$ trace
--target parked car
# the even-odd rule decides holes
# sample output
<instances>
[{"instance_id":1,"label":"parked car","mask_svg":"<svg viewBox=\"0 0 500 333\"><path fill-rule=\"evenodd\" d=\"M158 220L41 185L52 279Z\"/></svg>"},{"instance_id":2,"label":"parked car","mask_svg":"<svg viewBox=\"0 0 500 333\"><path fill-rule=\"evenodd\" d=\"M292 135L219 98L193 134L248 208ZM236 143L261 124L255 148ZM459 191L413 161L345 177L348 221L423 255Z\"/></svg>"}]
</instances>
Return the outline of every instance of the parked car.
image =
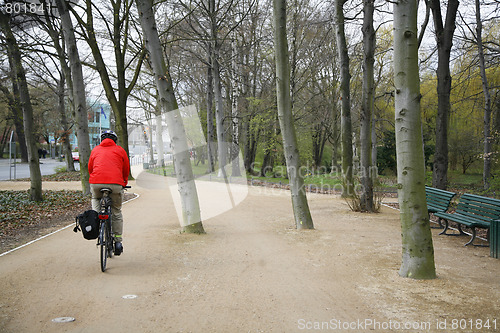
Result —
<instances>
[{"instance_id":1,"label":"parked car","mask_svg":"<svg viewBox=\"0 0 500 333\"><path fill-rule=\"evenodd\" d=\"M79 162L79 152L72 152L72 157L74 162L75 161Z\"/></svg>"}]
</instances>

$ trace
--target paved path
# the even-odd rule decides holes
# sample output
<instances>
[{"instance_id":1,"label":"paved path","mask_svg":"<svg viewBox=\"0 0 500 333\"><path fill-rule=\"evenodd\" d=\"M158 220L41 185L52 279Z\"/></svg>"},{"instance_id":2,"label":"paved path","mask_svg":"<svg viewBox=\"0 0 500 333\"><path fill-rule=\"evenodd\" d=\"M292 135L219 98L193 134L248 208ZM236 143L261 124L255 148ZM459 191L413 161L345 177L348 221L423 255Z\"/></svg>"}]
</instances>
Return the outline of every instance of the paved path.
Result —
<instances>
[{"instance_id":1,"label":"paved path","mask_svg":"<svg viewBox=\"0 0 500 333\"><path fill-rule=\"evenodd\" d=\"M98 252L93 241L85 241L82 236L67 229L10 254L0 257L0 332L289 332L336 331L348 324L352 332L380 332L401 331L396 325L413 325L409 332L453 332L452 323L457 319L493 321L500 326L500 261L488 257L488 248L464 248L462 239L434 235L438 280L418 281L400 278L397 273L401 258L401 244L398 212L385 207L380 214L364 214L351 212L343 200L328 195L308 195L316 230L300 232L294 229L289 192L255 187L249 189L247 197L233 209L204 220L206 235L182 235L166 178L143 173L131 184L140 197L124 206L125 225L124 238L125 251L122 256L110 259L107 273L100 273ZM76 321L68 323L53 323L55 317L75 317ZM209 186L200 186L200 191L209 191ZM127 295L137 295L134 299L122 298ZM472 329L463 331L489 331Z\"/></svg>"}]
</instances>

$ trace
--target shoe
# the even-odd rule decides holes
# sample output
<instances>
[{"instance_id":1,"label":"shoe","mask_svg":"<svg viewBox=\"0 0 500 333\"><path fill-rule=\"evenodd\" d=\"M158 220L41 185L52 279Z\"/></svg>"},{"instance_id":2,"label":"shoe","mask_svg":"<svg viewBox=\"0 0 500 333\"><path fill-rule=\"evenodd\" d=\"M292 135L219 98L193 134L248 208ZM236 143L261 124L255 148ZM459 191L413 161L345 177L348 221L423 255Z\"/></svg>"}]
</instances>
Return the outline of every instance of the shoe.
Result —
<instances>
[{"instance_id":1,"label":"shoe","mask_svg":"<svg viewBox=\"0 0 500 333\"><path fill-rule=\"evenodd\" d=\"M118 256L123 252L123 246L121 242L116 242L115 245L114 253L117 257Z\"/></svg>"}]
</instances>

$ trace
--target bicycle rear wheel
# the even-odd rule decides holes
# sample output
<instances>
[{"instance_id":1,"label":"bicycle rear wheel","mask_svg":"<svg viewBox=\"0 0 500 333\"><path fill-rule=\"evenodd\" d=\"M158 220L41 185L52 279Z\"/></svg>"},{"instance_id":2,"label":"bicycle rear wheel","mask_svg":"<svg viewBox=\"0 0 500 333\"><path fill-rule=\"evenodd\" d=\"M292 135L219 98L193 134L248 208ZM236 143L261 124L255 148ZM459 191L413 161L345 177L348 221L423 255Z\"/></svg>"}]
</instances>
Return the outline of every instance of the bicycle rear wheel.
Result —
<instances>
[{"instance_id":1,"label":"bicycle rear wheel","mask_svg":"<svg viewBox=\"0 0 500 333\"><path fill-rule=\"evenodd\" d=\"M100 247L100 254L101 272L105 272L106 268L107 258L108 255L107 250L107 232L106 224L105 220L101 220L100 225L99 241Z\"/></svg>"},{"instance_id":2,"label":"bicycle rear wheel","mask_svg":"<svg viewBox=\"0 0 500 333\"><path fill-rule=\"evenodd\" d=\"M113 238L111 230L111 217L109 217L109 218L106 222L106 250L109 258L111 258L113 255L114 251L114 247Z\"/></svg>"}]
</instances>

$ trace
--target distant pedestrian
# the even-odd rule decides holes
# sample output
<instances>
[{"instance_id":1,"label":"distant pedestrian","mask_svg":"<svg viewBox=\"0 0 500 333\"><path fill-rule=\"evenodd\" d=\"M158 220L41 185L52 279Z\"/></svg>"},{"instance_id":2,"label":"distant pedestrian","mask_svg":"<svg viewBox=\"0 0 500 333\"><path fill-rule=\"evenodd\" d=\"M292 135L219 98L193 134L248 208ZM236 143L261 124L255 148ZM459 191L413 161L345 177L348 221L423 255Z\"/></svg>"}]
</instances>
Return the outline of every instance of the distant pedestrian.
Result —
<instances>
[{"instance_id":1,"label":"distant pedestrian","mask_svg":"<svg viewBox=\"0 0 500 333\"><path fill-rule=\"evenodd\" d=\"M43 154L43 158L45 159L47 154L47 150L45 149L43 149L42 154Z\"/></svg>"},{"instance_id":2,"label":"distant pedestrian","mask_svg":"<svg viewBox=\"0 0 500 333\"><path fill-rule=\"evenodd\" d=\"M39 159L42 158L43 152L42 148L39 148L38 151Z\"/></svg>"}]
</instances>

